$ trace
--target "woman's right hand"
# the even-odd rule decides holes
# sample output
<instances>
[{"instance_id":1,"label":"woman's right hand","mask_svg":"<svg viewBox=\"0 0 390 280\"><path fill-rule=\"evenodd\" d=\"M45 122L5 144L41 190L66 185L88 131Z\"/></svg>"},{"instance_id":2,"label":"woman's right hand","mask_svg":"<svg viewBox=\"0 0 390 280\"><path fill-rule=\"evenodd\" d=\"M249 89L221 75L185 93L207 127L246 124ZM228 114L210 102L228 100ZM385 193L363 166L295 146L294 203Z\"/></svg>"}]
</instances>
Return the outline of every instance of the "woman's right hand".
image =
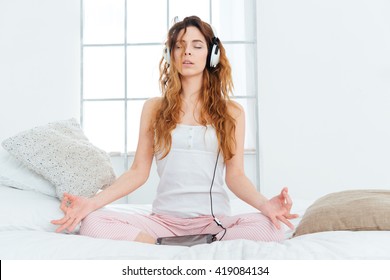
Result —
<instances>
[{"instance_id":1,"label":"woman's right hand","mask_svg":"<svg viewBox=\"0 0 390 280\"><path fill-rule=\"evenodd\" d=\"M69 232L73 232L76 227L88 214L94 210L92 201L88 198L73 195L66 193L64 193L60 208L64 213L64 218L57 220L52 220L51 223L60 226L56 230L57 233L61 232L66 229Z\"/></svg>"}]
</instances>

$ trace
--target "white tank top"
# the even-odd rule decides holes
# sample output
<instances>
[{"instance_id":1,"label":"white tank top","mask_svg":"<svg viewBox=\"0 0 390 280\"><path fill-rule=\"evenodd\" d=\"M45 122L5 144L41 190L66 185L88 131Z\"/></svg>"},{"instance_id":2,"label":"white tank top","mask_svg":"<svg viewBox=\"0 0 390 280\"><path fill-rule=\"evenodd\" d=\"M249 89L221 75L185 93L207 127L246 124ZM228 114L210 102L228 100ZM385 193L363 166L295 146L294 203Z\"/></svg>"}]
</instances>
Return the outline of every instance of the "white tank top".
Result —
<instances>
[{"instance_id":1,"label":"white tank top","mask_svg":"<svg viewBox=\"0 0 390 280\"><path fill-rule=\"evenodd\" d=\"M178 124L172 132L172 146L170 152L165 158L161 159L159 155L156 155L157 172L160 178L156 197L153 203L153 213L160 214L165 214L183 218L207 215L211 215L210 198L210 188L217 158L218 146L218 142L215 130L212 126L194 126ZM224 171L225 167L222 155L220 155L218 161L214 182L212 189L212 202L214 215L219 216L225 216L230 215L230 207L228 195L225 189Z\"/></svg>"}]
</instances>

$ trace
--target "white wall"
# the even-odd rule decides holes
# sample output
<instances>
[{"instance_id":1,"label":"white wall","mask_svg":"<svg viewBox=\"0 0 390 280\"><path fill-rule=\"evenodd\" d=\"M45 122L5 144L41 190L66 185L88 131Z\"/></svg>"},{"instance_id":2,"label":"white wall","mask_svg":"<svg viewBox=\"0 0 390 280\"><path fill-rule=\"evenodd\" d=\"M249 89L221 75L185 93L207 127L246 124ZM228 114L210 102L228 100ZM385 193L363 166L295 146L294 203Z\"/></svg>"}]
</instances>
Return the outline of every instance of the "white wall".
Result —
<instances>
[{"instance_id":1,"label":"white wall","mask_svg":"<svg viewBox=\"0 0 390 280\"><path fill-rule=\"evenodd\" d=\"M261 190L267 195L273 195L283 186L288 186L293 196L312 198L316 198L325 193L354 188L390 188L390 9L390 2L385 0L334 0L322 1L300 0L280 0L278 1L258 1L259 83L260 102Z\"/></svg>"},{"instance_id":2,"label":"white wall","mask_svg":"<svg viewBox=\"0 0 390 280\"><path fill-rule=\"evenodd\" d=\"M75 0L0 0L0 141L24 129L52 121L74 117L79 118L80 69L80 29L79 25L80 17L79 1Z\"/></svg>"}]
</instances>

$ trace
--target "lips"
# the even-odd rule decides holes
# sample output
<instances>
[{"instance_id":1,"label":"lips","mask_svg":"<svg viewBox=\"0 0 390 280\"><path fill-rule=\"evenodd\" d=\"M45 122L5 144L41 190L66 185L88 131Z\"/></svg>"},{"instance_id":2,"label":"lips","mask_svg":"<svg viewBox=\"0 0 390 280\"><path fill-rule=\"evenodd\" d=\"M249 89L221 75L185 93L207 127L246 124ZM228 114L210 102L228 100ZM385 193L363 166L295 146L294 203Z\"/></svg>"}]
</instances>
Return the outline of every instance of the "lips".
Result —
<instances>
[{"instance_id":1,"label":"lips","mask_svg":"<svg viewBox=\"0 0 390 280\"><path fill-rule=\"evenodd\" d=\"M192 62L188 60L184 60L183 63L185 65L192 65L193 63Z\"/></svg>"}]
</instances>

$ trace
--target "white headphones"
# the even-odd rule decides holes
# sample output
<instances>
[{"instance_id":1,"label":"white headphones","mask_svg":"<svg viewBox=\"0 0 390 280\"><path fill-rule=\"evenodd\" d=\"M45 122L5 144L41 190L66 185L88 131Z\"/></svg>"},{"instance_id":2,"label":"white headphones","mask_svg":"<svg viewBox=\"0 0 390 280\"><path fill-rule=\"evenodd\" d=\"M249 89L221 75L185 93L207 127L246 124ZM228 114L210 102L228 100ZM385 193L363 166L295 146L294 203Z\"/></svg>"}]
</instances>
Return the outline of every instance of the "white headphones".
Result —
<instances>
[{"instance_id":1,"label":"white headphones","mask_svg":"<svg viewBox=\"0 0 390 280\"><path fill-rule=\"evenodd\" d=\"M220 60L220 55L219 40L216 36L212 38L213 43L208 52L207 67L214 68L217 66ZM169 48L166 45L163 51L163 56L165 60L169 65L171 57ZM216 33L213 27L210 25L213 31L214 36L216 34Z\"/></svg>"},{"instance_id":2,"label":"white headphones","mask_svg":"<svg viewBox=\"0 0 390 280\"><path fill-rule=\"evenodd\" d=\"M213 39L213 43L211 49L210 53L209 51L209 56L208 63L209 67L215 68L218 64L220 60L220 56L219 41L218 37L214 37Z\"/></svg>"}]
</instances>

